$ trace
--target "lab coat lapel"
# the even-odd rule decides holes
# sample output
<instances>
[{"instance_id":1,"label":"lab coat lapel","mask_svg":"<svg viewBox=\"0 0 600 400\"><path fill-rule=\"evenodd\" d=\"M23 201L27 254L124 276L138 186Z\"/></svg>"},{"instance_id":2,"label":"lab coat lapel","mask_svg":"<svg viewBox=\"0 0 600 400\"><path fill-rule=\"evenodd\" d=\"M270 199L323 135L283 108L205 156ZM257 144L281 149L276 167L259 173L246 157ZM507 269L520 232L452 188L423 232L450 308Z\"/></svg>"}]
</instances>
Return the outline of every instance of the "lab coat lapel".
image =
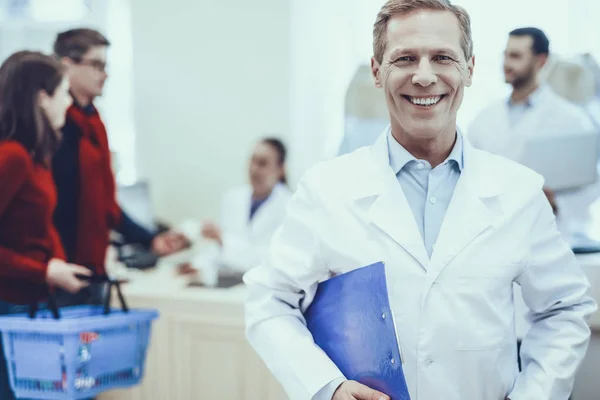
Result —
<instances>
[{"instance_id":1,"label":"lab coat lapel","mask_svg":"<svg viewBox=\"0 0 600 400\"><path fill-rule=\"evenodd\" d=\"M279 197L282 196L282 190L281 184L278 184L274 187L272 192L265 202L259 208L255 213L253 217L249 222L250 228L253 232L260 232L263 228L267 227L272 220L272 216L274 211L273 209L279 200ZM250 198L247 209L248 209L248 218L251 205L251 194Z\"/></svg>"},{"instance_id":2,"label":"lab coat lapel","mask_svg":"<svg viewBox=\"0 0 600 400\"><path fill-rule=\"evenodd\" d=\"M441 227L431 261L429 271L432 275L428 281L433 282L445 267L463 250L493 223L493 215L486 205L483 199L495 196L501 192L501 184L493 181L482 170L485 166L485 162L477 162L480 155L469 143L464 142L464 168L459 179Z\"/></svg>"},{"instance_id":3,"label":"lab coat lapel","mask_svg":"<svg viewBox=\"0 0 600 400\"><path fill-rule=\"evenodd\" d=\"M372 147L369 162L371 168L362 171L363 182L359 182L355 204L366 211L370 221L402 247L426 270L429 260L421 235L406 197L389 164L389 156L387 142L387 129Z\"/></svg>"},{"instance_id":4,"label":"lab coat lapel","mask_svg":"<svg viewBox=\"0 0 600 400\"><path fill-rule=\"evenodd\" d=\"M252 189L249 185L245 190L244 195L239 197L237 200L239 202L238 209L232 212L243 213L243 215L238 218L236 224L240 224L239 231L247 235L251 232L253 224L249 217L252 200Z\"/></svg>"}]
</instances>

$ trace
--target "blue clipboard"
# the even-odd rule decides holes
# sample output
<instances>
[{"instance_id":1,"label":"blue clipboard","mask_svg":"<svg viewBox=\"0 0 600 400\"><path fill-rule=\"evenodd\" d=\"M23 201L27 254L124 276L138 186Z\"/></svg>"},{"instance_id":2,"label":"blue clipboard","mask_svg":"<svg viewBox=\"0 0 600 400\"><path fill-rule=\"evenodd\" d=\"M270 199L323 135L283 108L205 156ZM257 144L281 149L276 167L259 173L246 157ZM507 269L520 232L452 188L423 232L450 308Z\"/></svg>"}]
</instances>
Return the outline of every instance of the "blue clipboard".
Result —
<instances>
[{"instance_id":1,"label":"blue clipboard","mask_svg":"<svg viewBox=\"0 0 600 400\"><path fill-rule=\"evenodd\" d=\"M304 314L309 329L315 342L337 366L348 380L354 380L388 395L393 400L410 400L402 366L402 361L393 318L389 304L384 264L380 262L332 278L319 284L314 300Z\"/></svg>"}]
</instances>

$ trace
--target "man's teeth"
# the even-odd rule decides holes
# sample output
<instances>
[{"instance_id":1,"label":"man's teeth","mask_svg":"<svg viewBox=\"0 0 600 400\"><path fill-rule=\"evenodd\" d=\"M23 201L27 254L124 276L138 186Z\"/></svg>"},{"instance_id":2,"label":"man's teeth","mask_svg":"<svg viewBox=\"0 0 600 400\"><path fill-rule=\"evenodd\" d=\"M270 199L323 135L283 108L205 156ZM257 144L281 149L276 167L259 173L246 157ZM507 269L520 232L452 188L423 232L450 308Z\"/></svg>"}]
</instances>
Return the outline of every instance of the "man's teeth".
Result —
<instances>
[{"instance_id":1,"label":"man's teeth","mask_svg":"<svg viewBox=\"0 0 600 400\"><path fill-rule=\"evenodd\" d=\"M409 97L410 101L414 104L416 105L429 106L437 104L441 99L441 96L436 96L438 97L423 98Z\"/></svg>"}]
</instances>

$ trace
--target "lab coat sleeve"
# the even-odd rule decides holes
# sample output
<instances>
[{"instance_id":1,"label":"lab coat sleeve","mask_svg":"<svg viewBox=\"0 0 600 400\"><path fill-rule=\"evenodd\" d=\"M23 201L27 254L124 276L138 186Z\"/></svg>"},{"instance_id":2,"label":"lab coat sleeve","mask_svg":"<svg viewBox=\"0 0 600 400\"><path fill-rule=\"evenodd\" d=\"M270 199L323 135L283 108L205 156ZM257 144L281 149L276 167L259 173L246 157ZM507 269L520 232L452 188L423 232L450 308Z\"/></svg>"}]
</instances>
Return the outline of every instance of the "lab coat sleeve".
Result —
<instances>
[{"instance_id":1,"label":"lab coat sleeve","mask_svg":"<svg viewBox=\"0 0 600 400\"><path fill-rule=\"evenodd\" d=\"M568 245L557 230L552 211L541 190L535 200L536 218L532 228L528 264L517 280L522 289L523 298L529 309L528 316L531 327L523 340L521 350L522 369L509 396L510 400L545 399L568 400L572 389L576 372L585 354L590 336L590 330L586 322L590 314L596 310L597 306L594 300L588 295L589 283Z\"/></svg>"},{"instance_id":2,"label":"lab coat sleeve","mask_svg":"<svg viewBox=\"0 0 600 400\"><path fill-rule=\"evenodd\" d=\"M222 232L229 232L235 229L236 223L234 214L231 212L240 206L239 201L237 201L241 195L238 190L234 189L223 196L221 204L220 220L219 221Z\"/></svg>"},{"instance_id":3,"label":"lab coat sleeve","mask_svg":"<svg viewBox=\"0 0 600 400\"><path fill-rule=\"evenodd\" d=\"M340 385L347 380L344 378L339 378L334 380L327 385L323 388L314 396L312 400L331 400Z\"/></svg>"},{"instance_id":4,"label":"lab coat sleeve","mask_svg":"<svg viewBox=\"0 0 600 400\"><path fill-rule=\"evenodd\" d=\"M266 252L266 248L260 248L249 243L247 239L235 234L240 221L236 221L236 214L231 211L240 206L239 202L240 196L244 196L247 194L239 189L235 189L225 195L222 202L222 206L220 222L222 231L222 245L218 259L219 263L235 270L244 272L258 265Z\"/></svg>"},{"instance_id":5,"label":"lab coat sleeve","mask_svg":"<svg viewBox=\"0 0 600 400\"><path fill-rule=\"evenodd\" d=\"M222 240L222 247L220 257L220 262L225 265L237 271L247 271L250 269L259 265L263 259L267 251L267 246L263 246L249 243L246 239L235 235L236 234L224 233Z\"/></svg>"},{"instance_id":6,"label":"lab coat sleeve","mask_svg":"<svg viewBox=\"0 0 600 400\"><path fill-rule=\"evenodd\" d=\"M286 391L289 397L294 400L316 399L315 395L334 381L344 380L344 376L337 367L315 343L308 329L302 312L313 298L319 281L328 277L328 270L320 251L319 225L323 218L323 209L314 195L315 191L310 189L309 178L305 178L299 185L296 193L290 202L287 214L281 226L274 236L266 258L261 266L248 272L244 278L249 293L246 302L246 332L248 340Z\"/></svg>"}]
</instances>

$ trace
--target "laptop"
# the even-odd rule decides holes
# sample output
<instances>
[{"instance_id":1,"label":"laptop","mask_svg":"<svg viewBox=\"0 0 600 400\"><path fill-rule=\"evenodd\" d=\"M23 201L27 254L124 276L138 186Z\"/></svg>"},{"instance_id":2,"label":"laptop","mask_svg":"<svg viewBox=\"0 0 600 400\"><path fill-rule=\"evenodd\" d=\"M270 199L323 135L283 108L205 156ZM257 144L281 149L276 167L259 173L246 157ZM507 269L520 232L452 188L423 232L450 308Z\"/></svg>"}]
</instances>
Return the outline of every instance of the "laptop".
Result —
<instances>
[{"instance_id":1,"label":"laptop","mask_svg":"<svg viewBox=\"0 0 600 400\"><path fill-rule=\"evenodd\" d=\"M122 209L135 221L146 229L153 231L157 229L154 211L151 200L150 189L148 183L143 181L141 181L134 184L125 186L119 186L117 189L117 200Z\"/></svg>"},{"instance_id":2,"label":"laptop","mask_svg":"<svg viewBox=\"0 0 600 400\"><path fill-rule=\"evenodd\" d=\"M600 155L600 133L597 129L557 136L545 136L529 138L525 146L521 163L545 177L545 186L556 192L577 189L595 183L598 178L598 163Z\"/></svg>"}]
</instances>

